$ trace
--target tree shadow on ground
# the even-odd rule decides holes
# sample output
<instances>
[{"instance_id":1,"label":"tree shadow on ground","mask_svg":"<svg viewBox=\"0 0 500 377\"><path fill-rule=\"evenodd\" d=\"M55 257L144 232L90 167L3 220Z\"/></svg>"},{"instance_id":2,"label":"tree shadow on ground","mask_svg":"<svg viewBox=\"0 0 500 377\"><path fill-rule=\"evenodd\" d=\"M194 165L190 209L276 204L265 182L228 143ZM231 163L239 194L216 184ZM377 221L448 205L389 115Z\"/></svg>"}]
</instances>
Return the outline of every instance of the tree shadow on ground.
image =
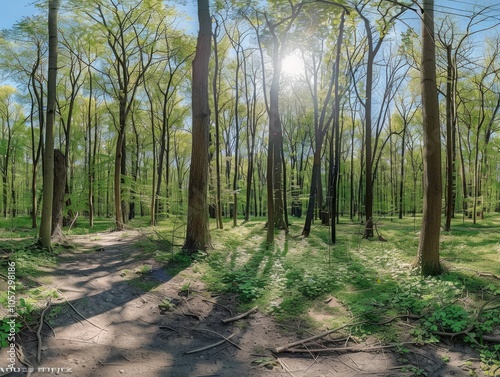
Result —
<instances>
[{"instance_id":1,"label":"tree shadow on ground","mask_svg":"<svg viewBox=\"0 0 500 377\"><path fill-rule=\"evenodd\" d=\"M37 345L36 325L24 330L18 337L26 358L31 364L36 366L34 375L44 375L36 371L38 367L60 369L62 376L71 368L72 374L81 377L142 375L151 376L186 376L219 375L223 376L246 375L240 372L248 367L241 365L234 356L237 349L227 342L202 353L187 354L183 353L221 340L213 331L229 336L228 331L235 332L235 343L251 329L246 326L223 325L221 319L229 316L227 308L236 306L234 299L220 304L199 294L186 293L183 288L185 280L180 276L191 265L184 259L170 262L160 266L145 258L143 253L132 245L132 239L124 242L108 243L104 246L88 253L74 252L63 255L59 264L53 271L44 271L37 280L50 281L50 285L62 293L62 297L53 301L43 320L51 326L45 325L41 334L43 341L41 366L36 363ZM11 376L21 376L27 373L12 373ZM152 268L141 269L145 262ZM192 288L195 293L198 286Z\"/></svg>"}]
</instances>

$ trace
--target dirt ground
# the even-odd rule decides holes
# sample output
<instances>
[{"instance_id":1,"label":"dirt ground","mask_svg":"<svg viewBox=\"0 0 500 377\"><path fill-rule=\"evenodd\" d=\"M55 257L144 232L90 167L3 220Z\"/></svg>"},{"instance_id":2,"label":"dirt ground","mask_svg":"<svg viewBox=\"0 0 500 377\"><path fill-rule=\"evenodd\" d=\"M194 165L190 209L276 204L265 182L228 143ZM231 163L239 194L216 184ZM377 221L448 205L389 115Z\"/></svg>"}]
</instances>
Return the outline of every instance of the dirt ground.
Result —
<instances>
[{"instance_id":1,"label":"dirt ground","mask_svg":"<svg viewBox=\"0 0 500 377\"><path fill-rule=\"evenodd\" d=\"M69 241L77 247L61 256L61 263L53 270L46 270L46 275L36 280L45 287L57 289L59 297L53 300L45 315L50 327L45 323L42 331L41 364L37 363L38 342L35 328L21 333L19 342L23 350L22 362L35 366L31 373L11 373L10 376L23 376L70 375L80 377L113 377L130 376L163 377L214 377L287 376L304 377L338 376L351 377L364 375L383 376L482 376L477 355L472 350L453 343L443 343L418 347L411 345L405 346L410 352L403 356L389 347L367 352L361 350L375 344L362 343L357 345L358 349L347 352L312 353L307 354L273 353L272 349L309 336L303 333L299 336L296 331L301 324L294 323L284 326L276 323L272 316L257 311L243 319L225 324L221 320L236 315L237 304L233 298L224 296L212 297L197 277L197 272L191 267L174 276L168 276L160 264L152 260L144 261L135 242L140 235L132 230L71 237ZM194 353L188 353L223 340L223 344ZM307 347L321 347L310 342ZM230 338L231 344L220 336Z\"/></svg>"}]
</instances>

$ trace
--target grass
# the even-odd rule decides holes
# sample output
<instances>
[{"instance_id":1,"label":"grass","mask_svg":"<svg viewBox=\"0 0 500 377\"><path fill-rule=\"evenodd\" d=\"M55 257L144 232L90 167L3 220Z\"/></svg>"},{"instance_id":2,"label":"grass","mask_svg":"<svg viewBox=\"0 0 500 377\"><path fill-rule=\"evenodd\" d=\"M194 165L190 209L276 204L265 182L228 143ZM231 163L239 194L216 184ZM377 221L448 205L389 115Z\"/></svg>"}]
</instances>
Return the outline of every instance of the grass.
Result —
<instances>
[{"instance_id":1,"label":"grass","mask_svg":"<svg viewBox=\"0 0 500 377\"><path fill-rule=\"evenodd\" d=\"M212 292L236 295L243 311L256 305L282 323L301 323L303 328L333 327L354 322L364 322L351 329L351 335L359 338L376 337L385 342L395 342L410 338L423 344L437 341L436 331L458 332L471 325L475 326L474 334L459 338L478 348L486 369L493 368L500 363L500 347L481 346L481 335L500 328L500 309L478 313L480 307L491 300L487 306L499 305L500 287L498 280L486 274L500 275L500 215L493 215L475 224L458 218L453 221L451 231L441 233L441 258L446 272L437 277L421 277L410 268L417 252L420 220L409 217L402 220L385 218L377 222L377 229L388 242L382 242L362 239L363 227L343 218L337 229L337 244L329 244L329 228L315 224L308 239L300 237L304 219L291 219L289 235L277 231L275 243L269 246L265 241L265 219L258 219L232 226L232 220L225 220L224 229L215 229L212 222L211 236L214 249L194 256L185 256L180 249L184 232L183 218L177 217L162 220L153 228L148 226L149 218L138 218L128 225L141 229L151 236L138 242L145 259L152 257L163 264L169 275L174 276L191 265ZM36 239L36 232L29 229L29 219L0 220L3 238L24 238L21 242L17 240L1 242L0 247L16 260L20 276L47 278L38 266L53 267L57 261L57 254L36 252L28 248ZM113 219L96 219L96 226L90 230L82 220L70 234L91 234L114 228ZM408 313L424 316L413 324L413 330L403 332L397 320L381 326L375 324ZM144 280L134 275L132 283L145 289L152 289L151 282L144 286ZM149 267L145 265L138 272L148 275ZM331 306L324 301L333 296L335 305Z\"/></svg>"},{"instance_id":2,"label":"grass","mask_svg":"<svg viewBox=\"0 0 500 377\"><path fill-rule=\"evenodd\" d=\"M388 242L371 241L362 239L363 228L344 219L338 227L338 241L336 245L329 244L328 228L316 225L308 238L297 237L301 232L302 220L292 219L289 236L277 232L275 245L265 245L263 227L250 222L235 228L211 231L216 247L204 261L204 280L213 291L236 294L242 305L242 310L255 304L286 324L298 320L312 327L327 327L355 322L367 322L352 329L352 334L359 337L374 336L384 341L396 341L409 336L402 332L397 320L381 327L377 323L408 313L424 316L416 322L411 338L422 343L438 341L434 331L458 332L477 322L489 324L476 326L476 334L462 339L476 346L481 334L500 327L500 309L485 312L477 319L478 308L488 301L498 303L500 288L497 280L477 273L500 275L500 231L500 216L496 216L477 224L463 223L457 219L452 225L452 231L443 234L441 238L441 256L446 273L438 277L423 277L416 274L411 267L417 251L419 234L413 218L398 220L382 219L378 224L378 230ZM478 347L493 369L500 358L498 347ZM322 302L329 297L335 297L342 307L333 309Z\"/></svg>"}]
</instances>

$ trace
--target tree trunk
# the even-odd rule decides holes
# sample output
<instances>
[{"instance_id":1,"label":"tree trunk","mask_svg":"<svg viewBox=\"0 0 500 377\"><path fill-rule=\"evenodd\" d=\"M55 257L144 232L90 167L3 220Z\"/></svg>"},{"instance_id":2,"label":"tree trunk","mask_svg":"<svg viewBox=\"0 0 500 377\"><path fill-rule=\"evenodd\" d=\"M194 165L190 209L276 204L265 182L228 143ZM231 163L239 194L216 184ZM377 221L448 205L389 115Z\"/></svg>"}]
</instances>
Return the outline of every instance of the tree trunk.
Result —
<instances>
[{"instance_id":1,"label":"tree trunk","mask_svg":"<svg viewBox=\"0 0 500 377\"><path fill-rule=\"evenodd\" d=\"M447 59L446 109L446 206L445 204L446 212L446 217L444 230L448 232L451 228L451 220L453 215L454 199L454 168L455 170L454 161L453 139L452 137L454 124L453 123L454 93L452 89L454 85L452 59L451 45L446 45Z\"/></svg>"},{"instance_id":2,"label":"tree trunk","mask_svg":"<svg viewBox=\"0 0 500 377\"><path fill-rule=\"evenodd\" d=\"M441 164L441 150L438 95L437 91L434 30L434 0L423 0L422 40L422 58L421 69L422 103L424 155L424 171L423 180L424 184L423 215L416 265L423 275L435 275L440 274L442 270L440 265L439 252L442 189Z\"/></svg>"},{"instance_id":3,"label":"tree trunk","mask_svg":"<svg viewBox=\"0 0 500 377\"><path fill-rule=\"evenodd\" d=\"M66 190L66 186L67 168L65 156L60 150L56 149L54 151L54 187L53 196L52 219L52 224L51 233L52 239L56 242L62 238L63 218L64 199Z\"/></svg>"},{"instance_id":4,"label":"tree trunk","mask_svg":"<svg viewBox=\"0 0 500 377\"><path fill-rule=\"evenodd\" d=\"M403 131L401 147L401 159L400 174L399 197L399 219L403 219L404 205L404 189L405 157L405 153L406 145L405 147L406 131L406 122L405 122Z\"/></svg>"},{"instance_id":5,"label":"tree trunk","mask_svg":"<svg viewBox=\"0 0 500 377\"><path fill-rule=\"evenodd\" d=\"M215 205L217 226L219 229L223 229L221 195L221 177L220 154L220 111L219 109L217 84L219 79L219 70L218 47L217 37L219 25L216 19L216 22L215 30L213 34L214 50L214 64L215 64L212 84L215 118L214 116L215 128L215 143L216 165L216 201Z\"/></svg>"},{"instance_id":6,"label":"tree trunk","mask_svg":"<svg viewBox=\"0 0 500 377\"><path fill-rule=\"evenodd\" d=\"M58 42L57 23L57 16L59 4L59 0L50 0L48 6L49 11L48 24L49 46L48 80L47 101L47 113L45 131L45 143L43 173L43 199L41 224L39 232L40 242L43 248L51 248L52 209L53 200L54 168L54 128L56 108L57 70L57 47Z\"/></svg>"},{"instance_id":7,"label":"tree trunk","mask_svg":"<svg viewBox=\"0 0 500 377\"><path fill-rule=\"evenodd\" d=\"M208 0L198 0L198 17L200 25L195 55L192 66L192 139L191 165L189 174L188 205L186 238L183 249L190 253L200 250L205 251L210 245L210 236L208 224L208 197L209 141L210 113L208 91L209 63L211 50L211 18Z\"/></svg>"},{"instance_id":8,"label":"tree trunk","mask_svg":"<svg viewBox=\"0 0 500 377\"><path fill-rule=\"evenodd\" d=\"M332 146L334 149L334 154L330 157L334 160L329 162L333 165L333 169L329 169L333 174L331 182L331 239L332 243L336 243L336 226L338 215L338 186L340 163L340 149L341 145L340 124L340 107L339 84L340 61L344 27L345 12L342 11L337 44L336 58L334 76L334 108L332 138Z\"/></svg>"}]
</instances>

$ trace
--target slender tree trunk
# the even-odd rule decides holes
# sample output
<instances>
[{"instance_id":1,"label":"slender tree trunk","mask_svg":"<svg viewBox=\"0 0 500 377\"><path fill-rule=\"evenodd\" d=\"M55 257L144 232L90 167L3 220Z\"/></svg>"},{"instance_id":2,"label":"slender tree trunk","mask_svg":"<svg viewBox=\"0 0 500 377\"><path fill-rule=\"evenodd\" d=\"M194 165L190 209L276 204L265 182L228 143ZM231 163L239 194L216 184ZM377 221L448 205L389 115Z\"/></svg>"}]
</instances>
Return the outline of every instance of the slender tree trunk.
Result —
<instances>
[{"instance_id":1,"label":"slender tree trunk","mask_svg":"<svg viewBox=\"0 0 500 377\"><path fill-rule=\"evenodd\" d=\"M219 100L218 91L219 70L218 47L217 37L219 25L216 19L215 29L213 34L214 52L214 62L215 64L212 85L214 108L215 136L216 171L216 201L215 205L216 209L216 219L218 229L223 229L221 196L221 177L220 154L220 112L218 100Z\"/></svg>"},{"instance_id":2,"label":"slender tree trunk","mask_svg":"<svg viewBox=\"0 0 500 377\"><path fill-rule=\"evenodd\" d=\"M402 138L401 149L401 160L400 173L399 198L399 219L403 219L404 205L404 184L405 162L405 153L406 147L405 143L406 135L406 123L404 126Z\"/></svg>"},{"instance_id":3,"label":"slender tree trunk","mask_svg":"<svg viewBox=\"0 0 500 377\"><path fill-rule=\"evenodd\" d=\"M423 177L424 185L423 216L416 265L420 268L423 275L436 275L442 272L439 257L439 250L442 190L441 163L441 150L438 95L437 90L434 30L434 0L423 0L422 43L422 56L421 73L424 150L424 173Z\"/></svg>"},{"instance_id":4,"label":"slender tree trunk","mask_svg":"<svg viewBox=\"0 0 500 377\"><path fill-rule=\"evenodd\" d=\"M451 221L453 214L454 188L454 156L452 135L453 121L453 110L454 106L453 104L454 94L452 89L453 87L453 77L452 54L451 45L446 45L447 59L447 82L446 89L447 87L446 100L446 206L445 204L446 212L446 217L444 230L448 232L451 228Z\"/></svg>"},{"instance_id":5,"label":"slender tree trunk","mask_svg":"<svg viewBox=\"0 0 500 377\"><path fill-rule=\"evenodd\" d=\"M329 169L333 173L331 185L331 206L332 210L331 225L331 239L332 243L336 243L336 226L338 215L338 189L340 165L340 148L341 144L340 127L340 113L339 78L341 53L341 49L343 37L345 16L345 12L342 12L337 43L336 58L334 76L334 108L332 138L332 144L334 144L334 155L332 156L333 160L333 169Z\"/></svg>"},{"instance_id":6,"label":"slender tree trunk","mask_svg":"<svg viewBox=\"0 0 500 377\"><path fill-rule=\"evenodd\" d=\"M200 25L195 55L192 65L192 142L191 165L189 176L188 205L187 225L186 238L183 249L190 253L200 250L206 250L210 245L210 236L208 224L208 202L207 197L208 193L209 141L210 113L208 91L209 64L211 48L211 19L208 0L198 0L198 17Z\"/></svg>"},{"instance_id":7,"label":"slender tree trunk","mask_svg":"<svg viewBox=\"0 0 500 377\"><path fill-rule=\"evenodd\" d=\"M47 105L47 122L45 128L45 143L43 173L43 199L41 224L39 234L41 247L51 249L52 206L53 202L54 180L54 128L56 108L57 70L57 47L58 42L57 21L57 16L59 4L59 0L50 0L48 5L49 9L48 31L49 39L49 55Z\"/></svg>"},{"instance_id":8,"label":"slender tree trunk","mask_svg":"<svg viewBox=\"0 0 500 377\"><path fill-rule=\"evenodd\" d=\"M51 235L53 240L57 241L61 239L63 235L62 231L63 227L63 216L64 198L66 190L66 186L67 168L65 156L60 150L56 149L54 152L54 185L52 215L52 224Z\"/></svg>"},{"instance_id":9,"label":"slender tree trunk","mask_svg":"<svg viewBox=\"0 0 500 377\"><path fill-rule=\"evenodd\" d=\"M93 172L95 168L92 163L92 107L93 85L93 79L91 70L90 65L88 69L89 77L89 98L87 120L87 137L89 145L88 148L88 195L89 217L89 226L91 229L94 225L94 197L93 193L94 189L93 180ZM97 130L94 131L97 132Z\"/></svg>"}]
</instances>

